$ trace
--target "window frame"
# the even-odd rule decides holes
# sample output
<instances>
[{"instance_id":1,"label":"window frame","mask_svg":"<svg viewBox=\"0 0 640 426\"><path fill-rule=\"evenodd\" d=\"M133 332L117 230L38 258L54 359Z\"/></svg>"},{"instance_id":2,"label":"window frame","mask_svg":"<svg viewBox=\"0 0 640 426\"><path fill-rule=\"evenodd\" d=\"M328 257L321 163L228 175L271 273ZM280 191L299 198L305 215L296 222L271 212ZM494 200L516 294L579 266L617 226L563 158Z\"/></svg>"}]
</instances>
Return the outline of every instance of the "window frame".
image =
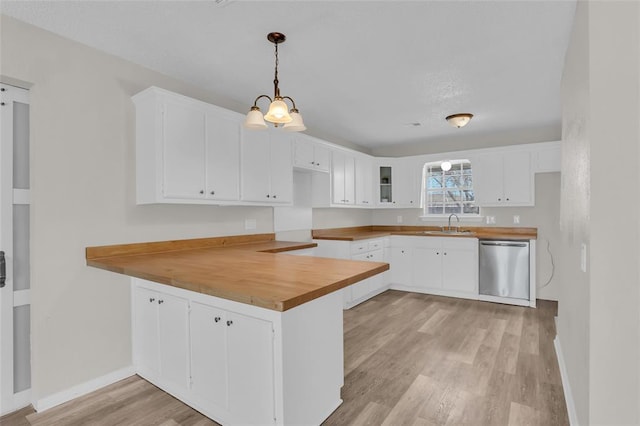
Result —
<instances>
[{"instance_id":1,"label":"window frame","mask_svg":"<svg viewBox=\"0 0 640 426\"><path fill-rule=\"evenodd\" d=\"M482 219L480 208L476 203L473 182L473 171L472 160L465 158L453 160L442 160L426 162L423 165L421 179L421 202L422 214L420 217L423 221L428 220L440 220L444 218L448 218L452 213L445 213L446 201L442 201L443 207L443 212L439 213L428 213L429 206L428 201L428 195L429 189L427 186L428 182L428 178L431 173L430 168L441 165L445 161L452 163L452 168L467 163L469 164L470 174L472 178L472 185L469 187L456 187L456 190L465 191L471 190L474 194L473 206L478 209L478 213L471 213L455 212L456 215L466 220L475 221L481 221ZM442 170L443 190L446 188L444 181L447 176L446 172ZM461 167L459 176L463 175ZM462 200L461 204L466 204Z\"/></svg>"}]
</instances>

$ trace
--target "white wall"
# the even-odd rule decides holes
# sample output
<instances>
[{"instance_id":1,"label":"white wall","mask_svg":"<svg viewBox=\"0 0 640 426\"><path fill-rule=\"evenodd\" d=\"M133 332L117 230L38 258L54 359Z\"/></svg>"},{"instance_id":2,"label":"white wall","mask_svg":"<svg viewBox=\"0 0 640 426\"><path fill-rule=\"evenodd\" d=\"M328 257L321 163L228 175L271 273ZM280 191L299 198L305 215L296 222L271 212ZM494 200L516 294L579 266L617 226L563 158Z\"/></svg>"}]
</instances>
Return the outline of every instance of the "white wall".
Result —
<instances>
[{"instance_id":1,"label":"white wall","mask_svg":"<svg viewBox=\"0 0 640 426\"><path fill-rule=\"evenodd\" d=\"M640 133L640 5L636 2L595 2L579 1L573 32L566 60L562 86L563 104L563 155L561 200L562 258L558 329L579 423L599 425L628 425L640 423L640 275L638 259L640 252L640 202L637 196L640 173L638 169ZM587 272L580 271L580 246L586 244L589 255Z\"/></svg>"},{"instance_id":2,"label":"white wall","mask_svg":"<svg viewBox=\"0 0 640 426\"><path fill-rule=\"evenodd\" d=\"M313 229L318 229L344 227L350 227L372 225L372 211L367 209L347 208L313 208Z\"/></svg>"},{"instance_id":3,"label":"white wall","mask_svg":"<svg viewBox=\"0 0 640 426\"><path fill-rule=\"evenodd\" d=\"M257 219L257 229L250 232L273 232L272 208L151 205L135 206L134 109L130 96L152 84L223 106L234 107L228 101L203 92L199 89L12 19L1 16L1 75L31 83L31 130L32 258L31 308L33 377L32 388L36 400L131 365L129 278L85 266L84 250L86 246L224 235L245 233L244 219Z\"/></svg>"}]
</instances>

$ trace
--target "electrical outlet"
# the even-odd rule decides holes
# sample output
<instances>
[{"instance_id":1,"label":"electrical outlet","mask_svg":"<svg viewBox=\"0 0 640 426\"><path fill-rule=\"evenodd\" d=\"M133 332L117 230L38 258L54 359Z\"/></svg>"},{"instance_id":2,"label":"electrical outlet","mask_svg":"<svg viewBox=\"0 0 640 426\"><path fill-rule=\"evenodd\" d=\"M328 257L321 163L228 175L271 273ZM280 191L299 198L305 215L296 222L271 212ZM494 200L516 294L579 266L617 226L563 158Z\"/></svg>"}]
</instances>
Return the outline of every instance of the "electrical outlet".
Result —
<instances>
[{"instance_id":1,"label":"electrical outlet","mask_svg":"<svg viewBox=\"0 0 640 426\"><path fill-rule=\"evenodd\" d=\"M403 216L399 215L397 217L397 223L399 224L403 223Z\"/></svg>"},{"instance_id":2,"label":"electrical outlet","mask_svg":"<svg viewBox=\"0 0 640 426\"><path fill-rule=\"evenodd\" d=\"M518 215L514 215L513 218L513 223L515 224L519 224L520 222L520 216Z\"/></svg>"},{"instance_id":3,"label":"electrical outlet","mask_svg":"<svg viewBox=\"0 0 640 426\"><path fill-rule=\"evenodd\" d=\"M245 230L253 230L257 228L257 223L256 219L246 219L245 222Z\"/></svg>"},{"instance_id":4,"label":"electrical outlet","mask_svg":"<svg viewBox=\"0 0 640 426\"><path fill-rule=\"evenodd\" d=\"M585 243L581 243L581 263L580 267L582 272L587 272L587 247Z\"/></svg>"},{"instance_id":5,"label":"electrical outlet","mask_svg":"<svg viewBox=\"0 0 640 426\"><path fill-rule=\"evenodd\" d=\"M496 222L495 216L486 216L486 224L495 224Z\"/></svg>"}]
</instances>

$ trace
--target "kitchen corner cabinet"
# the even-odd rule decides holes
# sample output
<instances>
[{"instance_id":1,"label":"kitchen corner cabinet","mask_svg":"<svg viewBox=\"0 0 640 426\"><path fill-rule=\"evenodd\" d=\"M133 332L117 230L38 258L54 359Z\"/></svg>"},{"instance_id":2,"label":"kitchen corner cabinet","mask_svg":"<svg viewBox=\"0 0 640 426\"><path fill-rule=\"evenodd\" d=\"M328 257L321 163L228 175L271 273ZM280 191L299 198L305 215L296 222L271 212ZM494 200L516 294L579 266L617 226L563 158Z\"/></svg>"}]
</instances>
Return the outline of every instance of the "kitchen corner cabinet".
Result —
<instances>
[{"instance_id":1,"label":"kitchen corner cabinet","mask_svg":"<svg viewBox=\"0 0 640 426\"><path fill-rule=\"evenodd\" d=\"M294 147L293 163L294 167L315 171L324 172L329 172L330 168L330 151L328 147L314 141L312 137L302 134L296 134L293 145Z\"/></svg>"},{"instance_id":2,"label":"kitchen corner cabinet","mask_svg":"<svg viewBox=\"0 0 640 426\"><path fill-rule=\"evenodd\" d=\"M314 251L313 256L374 262L383 262L387 261L385 254L385 245L388 240L383 238L354 241L320 240L313 240L318 244ZM344 309L349 309L354 306L365 301L382 292L388 288L387 277L387 273L382 273L363 280L346 287L342 291Z\"/></svg>"},{"instance_id":3,"label":"kitchen corner cabinet","mask_svg":"<svg viewBox=\"0 0 640 426\"><path fill-rule=\"evenodd\" d=\"M342 151L332 151L331 174L331 196L332 204L341 205L355 205L355 160L354 156Z\"/></svg>"},{"instance_id":4,"label":"kitchen corner cabinet","mask_svg":"<svg viewBox=\"0 0 640 426\"><path fill-rule=\"evenodd\" d=\"M474 299L478 299L478 240L473 238L429 237L391 236L391 258L390 262L391 276L391 288L439 295Z\"/></svg>"},{"instance_id":5,"label":"kitchen corner cabinet","mask_svg":"<svg viewBox=\"0 0 640 426\"><path fill-rule=\"evenodd\" d=\"M268 425L321 424L341 403L340 390L343 385L343 333L342 298L340 292L332 293L283 312L253 306L140 279L133 278L133 356L136 372L155 385L221 424Z\"/></svg>"},{"instance_id":6,"label":"kitchen corner cabinet","mask_svg":"<svg viewBox=\"0 0 640 426\"><path fill-rule=\"evenodd\" d=\"M216 204L239 200L240 169L239 164L239 142L242 117L238 114L194 99L152 87L133 97L136 108L136 184L138 204L161 203L183 203Z\"/></svg>"},{"instance_id":7,"label":"kitchen corner cabinet","mask_svg":"<svg viewBox=\"0 0 640 426\"><path fill-rule=\"evenodd\" d=\"M410 208L420 208L420 187L421 177L418 172L414 163L403 159L383 163L379 163L376 171L377 179L376 185L377 189L377 203L379 207Z\"/></svg>"},{"instance_id":8,"label":"kitchen corner cabinet","mask_svg":"<svg viewBox=\"0 0 640 426\"><path fill-rule=\"evenodd\" d=\"M514 151L510 152L480 154L472 159L473 182L476 204L483 207L512 206L534 206L533 176L531 170L531 155L529 151Z\"/></svg>"},{"instance_id":9,"label":"kitchen corner cabinet","mask_svg":"<svg viewBox=\"0 0 640 426\"><path fill-rule=\"evenodd\" d=\"M291 204L293 200L292 134L284 132L280 129L269 129L265 131L254 131L242 128L241 155L241 200L251 202L265 204Z\"/></svg>"}]
</instances>

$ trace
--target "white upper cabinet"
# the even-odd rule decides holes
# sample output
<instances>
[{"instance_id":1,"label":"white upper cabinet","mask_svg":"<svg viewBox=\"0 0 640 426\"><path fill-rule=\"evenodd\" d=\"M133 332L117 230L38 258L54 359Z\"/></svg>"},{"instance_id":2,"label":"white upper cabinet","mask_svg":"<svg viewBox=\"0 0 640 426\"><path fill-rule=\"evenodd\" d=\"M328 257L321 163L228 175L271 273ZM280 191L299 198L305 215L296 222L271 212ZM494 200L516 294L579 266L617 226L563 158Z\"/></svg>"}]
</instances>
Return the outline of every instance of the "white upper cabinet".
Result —
<instances>
[{"instance_id":1,"label":"white upper cabinet","mask_svg":"<svg viewBox=\"0 0 640 426\"><path fill-rule=\"evenodd\" d=\"M240 191L240 175L239 171L240 159L240 149L239 145L240 135L240 125L235 115L209 109L207 116L206 172L206 198L214 200L238 200Z\"/></svg>"},{"instance_id":2,"label":"white upper cabinet","mask_svg":"<svg viewBox=\"0 0 640 426\"><path fill-rule=\"evenodd\" d=\"M293 193L292 146L292 135L278 130L257 131L242 129L241 158L242 183L241 198L244 201L260 203L292 203Z\"/></svg>"},{"instance_id":3,"label":"white upper cabinet","mask_svg":"<svg viewBox=\"0 0 640 426\"><path fill-rule=\"evenodd\" d=\"M498 152L477 155L472 159L473 181L476 203L481 206L534 206L533 183L533 177L531 169L531 155L529 150Z\"/></svg>"},{"instance_id":4,"label":"white upper cabinet","mask_svg":"<svg viewBox=\"0 0 640 426\"><path fill-rule=\"evenodd\" d=\"M294 151L293 164L295 167L324 172L329 172L330 154L329 148L319 143L315 142L313 138L303 134L296 134L294 142Z\"/></svg>"},{"instance_id":5,"label":"white upper cabinet","mask_svg":"<svg viewBox=\"0 0 640 426\"><path fill-rule=\"evenodd\" d=\"M375 205L373 195L373 162L371 157L360 155L355 158L355 204L364 207L372 207Z\"/></svg>"},{"instance_id":6,"label":"white upper cabinet","mask_svg":"<svg viewBox=\"0 0 640 426\"><path fill-rule=\"evenodd\" d=\"M167 97L163 102L162 119L163 136L162 141L164 166L163 183L163 196L167 198L204 198L205 184L205 162L203 161L207 139L206 122L207 111L203 105L189 102L182 99L175 99Z\"/></svg>"},{"instance_id":7,"label":"white upper cabinet","mask_svg":"<svg viewBox=\"0 0 640 426\"><path fill-rule=\"evenodd\" d=\"M376 173L377 203L379 207L409 208L413 207L420 208L420 183L421 177L417 171L416 163L410 158L405 158L401 159L390 159L379 161Z\"/></svg>"},{"instance_id":8,"label":"white upper cabinet","mask_svg":"<svg viewBox=\"0 0 640 426\"><path fill-rule=\"evenodd\" d=\"M136 180L138 204L161 203L204 203L217 204L221 201L239 201L239 140L242 115L187 97L152 87L132 97L136 106Z\"/></svg>"},{"instance_id":9,"label":"white upper cabinet","mask_svg":"<svg viewBox=\"0 0 640 426\"><path fill-rule=\"evenodd\" d=\"M336 204L351 205L355 204L355 160L354 156L342 151L332 151L331 173L332 187L332 203Z\"/></svg>"}]
</instances>

